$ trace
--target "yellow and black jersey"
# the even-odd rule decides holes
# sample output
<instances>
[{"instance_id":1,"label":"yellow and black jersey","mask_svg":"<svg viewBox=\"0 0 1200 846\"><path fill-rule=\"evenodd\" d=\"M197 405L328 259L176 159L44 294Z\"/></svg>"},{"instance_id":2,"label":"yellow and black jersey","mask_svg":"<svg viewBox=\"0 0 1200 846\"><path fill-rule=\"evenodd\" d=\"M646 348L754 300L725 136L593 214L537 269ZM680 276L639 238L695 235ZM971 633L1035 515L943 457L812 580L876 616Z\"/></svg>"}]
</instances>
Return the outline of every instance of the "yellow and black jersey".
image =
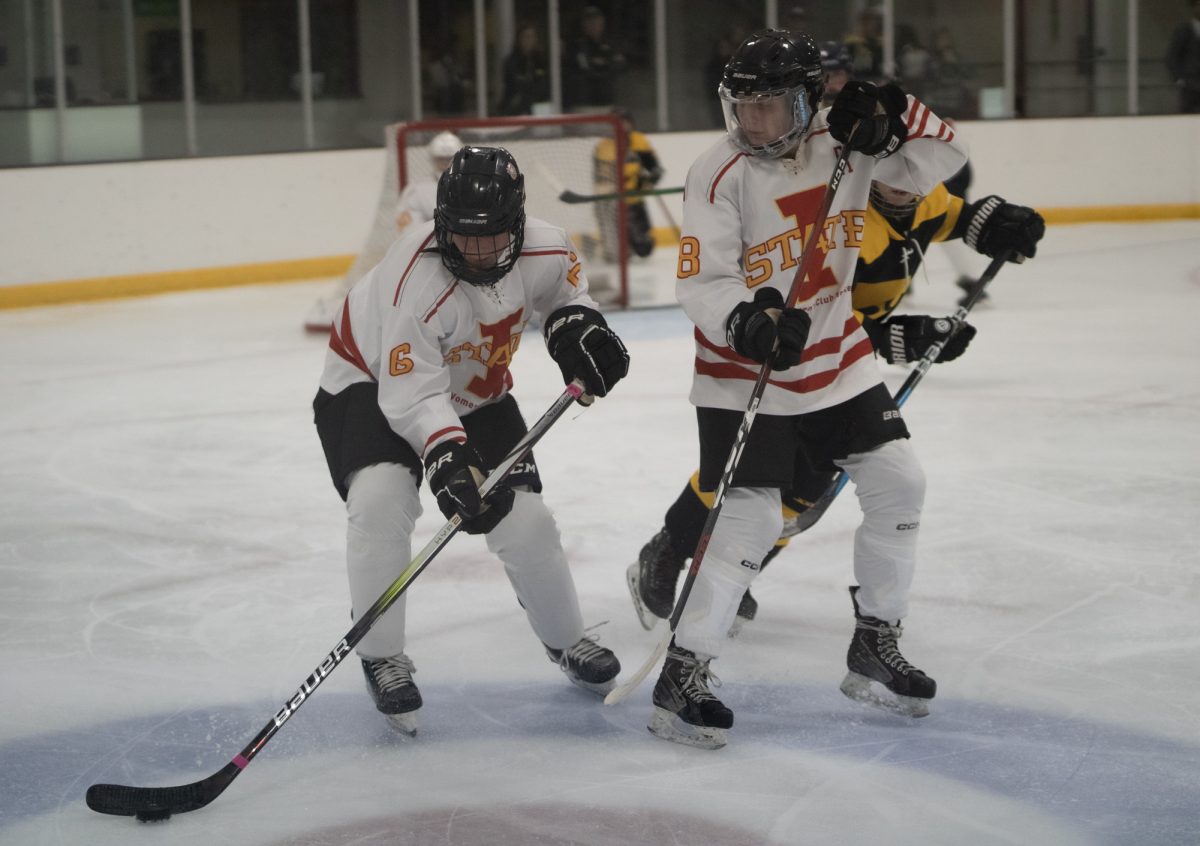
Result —
<instances>
[{"instance_id":1,"label":"yellow and black jersey","mask_svg":"<svg viewBox=\"0 0 1200 846\"><path fill-rule=\"evenodd\" d=\"M645 134L635 130L628 133L625 161L622 168L623 184L621 190L626 191L648 190L654 187L662 175L662 169L657 157ZM615 159L615 140L605 137L598 142L594 151L594 177L598 192L612 189L604 186L611 186L614 169L613 163ZM626 199L628 203L643 202L642 198L637 197Z\"/></svg>"},{"instance_id":2,"label":"yellow and black jersey","mask_svg":"<svg viewBox=\"0 0 1200 846\"><path fill-rule=\"evenodd\" d=\"M869 204L862 244L854 276L853 307L860 316L880 321L895 309L907 291L930 243L963 237L971 214L964 212L964 202L960 197L950 194L941 183L919 203L913 214L911 223L905 227L884 216L873 204Z\"/></svg>"}]
</instances>

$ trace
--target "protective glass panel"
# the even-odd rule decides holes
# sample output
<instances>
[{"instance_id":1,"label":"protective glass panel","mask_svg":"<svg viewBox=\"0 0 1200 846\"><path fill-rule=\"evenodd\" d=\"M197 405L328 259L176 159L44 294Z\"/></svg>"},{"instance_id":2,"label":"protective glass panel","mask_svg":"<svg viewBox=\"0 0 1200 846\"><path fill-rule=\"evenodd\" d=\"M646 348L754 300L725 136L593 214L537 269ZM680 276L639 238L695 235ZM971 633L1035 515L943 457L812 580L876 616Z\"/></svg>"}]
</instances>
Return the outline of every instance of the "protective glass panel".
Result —
<instances>
[{"instance_id":1,"label":"protective glass panel","mask_svg":"<svg viewBox=\"0 0 1200 846\"><path fill-rule=\"evenodd\" d=\"M1018 69L1018 114L1024 117L1050 117L1123 114L1127 111L1126 80L1127 60L1126 0L1059 0L1055 3L1026 4L1021 22L1022 55Z\"/></svg>"},{"instance_id":2,"label":"protective glass panel","mask_svg":"<svg viewBox=\"0 0 1200 846\"><path fill-rule=\"evenodd\" d=\"M948 0L898 0L895 4L894 41L895 71L902 85L943 118L967 120L979 118L1006 117L1003 83L1003 17L1001 0L965 4Z\"/></svg>"},{"instance_id":3,"label":"protective glass panel","mask_svg":"<svg viewBox=\"0 0 1200 846\"><path fill-rule=\"evenodd\" d=\"M1137 21L1139 66L1138 91L1138 114L1200 113L1200 1L1187 4L1178 0L1139 0Z\"/></svg>"}]
</instances>

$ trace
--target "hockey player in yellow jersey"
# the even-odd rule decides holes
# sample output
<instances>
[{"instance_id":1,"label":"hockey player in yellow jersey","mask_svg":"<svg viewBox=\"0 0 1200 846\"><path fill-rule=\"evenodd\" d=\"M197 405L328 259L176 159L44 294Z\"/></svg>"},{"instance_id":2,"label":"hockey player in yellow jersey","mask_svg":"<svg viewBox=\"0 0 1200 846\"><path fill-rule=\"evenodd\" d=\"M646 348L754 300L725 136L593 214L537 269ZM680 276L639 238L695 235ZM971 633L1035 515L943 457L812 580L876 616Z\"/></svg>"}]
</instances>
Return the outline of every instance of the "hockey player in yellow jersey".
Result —
<instances>
[{"instance_id":1,"label":"hockey player in yellow jersey","mask_svg":"<svg viewBox=\"0 0 1200 846\"><path fill-rule=\"evenodd\" d=\"M626 152L621 169L621 191L646 191L654 188L662 177L663 171L657 156L646 135L636 129L628 112L616 111L617 115L622 119L626 136ZM625 198L627 209L628 243L633 253L640 257L648 257L655 247L649 214L644 197ZM594 180L596 193L609 193L618 190L614 184L616 147L613 139L605 138L598 142L594 151ZM606 260L615 262L620 254L616 236L616 201L601 201L596 204L596 213L601 232L601 242Z\"/></svg>"}]
</instances>

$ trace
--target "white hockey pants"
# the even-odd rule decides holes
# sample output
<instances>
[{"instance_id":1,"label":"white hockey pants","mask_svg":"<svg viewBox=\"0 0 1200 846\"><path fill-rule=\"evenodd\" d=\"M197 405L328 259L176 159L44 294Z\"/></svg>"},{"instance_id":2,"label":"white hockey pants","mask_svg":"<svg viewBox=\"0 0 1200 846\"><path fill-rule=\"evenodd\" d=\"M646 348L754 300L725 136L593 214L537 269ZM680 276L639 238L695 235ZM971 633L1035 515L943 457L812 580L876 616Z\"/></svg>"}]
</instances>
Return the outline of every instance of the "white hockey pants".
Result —
<instances>
[{"instance_id":1,"label":"white hockey pants","mask_svg":"<svg viewBox=\"0 0 1200 846\"><path fill-rule=\"evenodd\" d=\"M925 491L925 476L909 439L897 439L886 443L871 451L852 455L838 463L853 482L864 518L855 535L854 556L854 573L860 588L857 599L862 614L893 622L907 616L910 590L915 570L916 547Z\"/></svg>"},{"instance_id":2,"label":"white hockey pants","mask_svg":"<svg viewBox=\"0 0 1200 846\"><path fill-rule=\"evenodd\" d=\"M760 563L777 541L783 526L779 489L773 488L732 488L726 493L722 508L675 634L676 643L683 648L712 657L718 656L725 642L743 594L759 571Z\"/></svg>"},{"instance_id":3,"label":"white hockey pants","mask_svg":"<svg viewBox=\"0 0 1200 846\"><path fill-rule=\"evenodd\" d=\"M568 648L582 637L583 627L577 596L554 519L540 495L517 490L511 513L486 537L487 547L503 561L505 570L537 636L546 645L556 649ZM347 566L354 617L366 611L411 561L411 533L422 510L417 485L409 469L398 464L386 463L365 467L350 476L348 496ZM361 640L356 651L363 657L388 657L405 650L405 597L404 593Z\"/></svg>"}]
</instances>

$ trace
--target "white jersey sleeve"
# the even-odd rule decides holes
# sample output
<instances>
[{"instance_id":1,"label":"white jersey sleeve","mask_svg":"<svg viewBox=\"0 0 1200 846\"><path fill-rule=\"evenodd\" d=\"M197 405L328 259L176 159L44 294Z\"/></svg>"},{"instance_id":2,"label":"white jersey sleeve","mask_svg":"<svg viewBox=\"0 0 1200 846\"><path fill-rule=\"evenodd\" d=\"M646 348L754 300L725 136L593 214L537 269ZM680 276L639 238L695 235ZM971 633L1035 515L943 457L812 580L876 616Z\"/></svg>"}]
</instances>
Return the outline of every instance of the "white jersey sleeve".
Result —
<instances>
[{"instance_id":1,"label":"white jersey sleeve","mask_svg":"<svg viewBox=\"0 0 1200 846\"><path fill-rule=\"evenodd\" d=\"M320 387L334 394L357 382L376 381L379 406L392 429L422 457L431 448L447 440L466 441L461 416L505 397L513 383L510 366L529 321L542 321L554 310L570 303L596 307L587 292L587 279L564 230L531 218L527 221L524 246L514 268L493 286L475 286L456 279L443 265L434 238L433 223L422 224L397 241L384 259L353 290L335 320Z\"/></svg>"},{"instance_id":2,"label":"white jersey sleeve","mask_svg":"<svg viewBox=\"0 0 1200 846\"><path fill-rule=\"evenodd\" d=\"M951 126L942 120L927 107L911 95L907 95L908 104L902 118L909 132L906 141L894 155L879 161L875 168L875 179L897 189L926 196L941 182L959 170L967 162L968 152Z\"/></svg>"}]
</instances>

